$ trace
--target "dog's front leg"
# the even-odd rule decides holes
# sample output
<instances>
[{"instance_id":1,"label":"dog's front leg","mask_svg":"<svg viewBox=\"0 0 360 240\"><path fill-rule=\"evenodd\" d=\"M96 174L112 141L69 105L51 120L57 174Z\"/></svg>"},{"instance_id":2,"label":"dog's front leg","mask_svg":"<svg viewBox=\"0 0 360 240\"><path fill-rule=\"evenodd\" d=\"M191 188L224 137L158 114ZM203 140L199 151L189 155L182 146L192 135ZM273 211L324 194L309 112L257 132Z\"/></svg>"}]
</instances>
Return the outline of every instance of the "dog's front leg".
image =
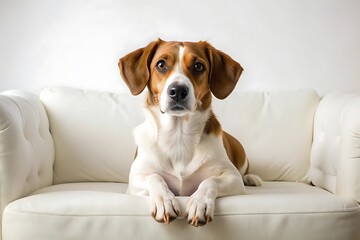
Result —
<instances>
[{"instance_id":1,"label":"dog's front leg","mask_svg":"<svg viewBox=\"0 0 360 240\"><path fill-rule=\"evenodd\" d=\"M153 174L149 176L148 186L150 199L152 200L151 205L151 211L152 215L156 221L161 222L169 223L177 218L180 212L180 208L174 194L169 190L168 186L165 181L159 174Z\"/></svg>"},{"instance_id":2,"label":"dog's front leg","mask_svg":"<svg viewBox=\"0 0 360 240\"><path fill-rule=\"evenodd\" d=\"M151 213L154 219L158 222L165 223L169 224L169 223L177 218L180 212L180 208L174 194L170 190L167 184L163 178L158 174L152 174L148 175L136 175L131 178L132 193L140 195L149 195L150 201L150 207Z\"/></svg>"},{"instance_id":3,"label":"dog's front leg","mask_svg":"<svg viewBox=\"0 0 360 240\"><path fill-rule=\"evenodd\" d=\"M221 175L216 177L212 177L208 178L201 182L197 190L191 196L187 205L186 216L187 214L188 223L196 227L204 225L212 221L214 215L215 205L215 200L217 197L233 195L241 194L245 194L245 187L240 175L229 173L224 173Z\"/></svg>"}]
</instances>

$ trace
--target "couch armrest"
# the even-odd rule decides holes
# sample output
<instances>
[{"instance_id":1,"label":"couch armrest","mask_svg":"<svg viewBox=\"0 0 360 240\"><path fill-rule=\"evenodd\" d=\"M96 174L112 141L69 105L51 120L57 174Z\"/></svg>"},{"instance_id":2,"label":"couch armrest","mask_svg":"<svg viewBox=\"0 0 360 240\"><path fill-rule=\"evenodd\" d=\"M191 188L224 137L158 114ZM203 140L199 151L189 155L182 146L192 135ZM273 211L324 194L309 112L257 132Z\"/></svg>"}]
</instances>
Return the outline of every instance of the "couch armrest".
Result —
<instances>
[{"instance_id":1,"label":"couch armrest","mask_svg":"<svg viewBox=\"0 0 360 240\"><path fill-rule=\"evenodd\" d=\"M334 93L326 96L322 99L315 114L314 127L314 135L311 156L311 168L310 173L312 181L315 185L326 189L335 194L352 198L360 203L360 94L350 93Z\"/></svg>"},{"instance_id":2,"label":"couch armrest","mask_svg":"<svg viewBox=\"0 0 360 240\"><path fill-rule=\"evenodd\" d=\"M44 108L37 96L29 93L18 91L8 91L0 94L0 198L1 216L4 209L9 202L27 195L32 192L43 187L51 185L53 181L54 145L49 130L49 125L47 116Z\"/></svg>"}]
</instances>

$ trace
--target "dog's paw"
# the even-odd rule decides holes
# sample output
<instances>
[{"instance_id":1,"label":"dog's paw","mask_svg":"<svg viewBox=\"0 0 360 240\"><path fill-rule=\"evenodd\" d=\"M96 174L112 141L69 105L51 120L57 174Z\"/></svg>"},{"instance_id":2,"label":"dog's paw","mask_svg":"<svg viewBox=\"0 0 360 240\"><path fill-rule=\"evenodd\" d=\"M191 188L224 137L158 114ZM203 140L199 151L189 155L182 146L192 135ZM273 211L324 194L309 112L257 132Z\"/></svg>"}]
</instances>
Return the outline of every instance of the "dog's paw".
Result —
<instances>
[{"instance_id":1,"label":"dog's paw","mask_svg":"<svg viewBox=\"0 0 360 240\"><path fill-rule=\"evenodd\" d=\"M165 194L158 194L160 193L150 195L151 203L151 204L150 208L152 216L156 221L162 223L166 223L168 224L174 220L178 217L180 212L180 208L178 203L173 193L169 191Z\"/></svg>"},{"instance_id":2,"label":"dog's paw","mask_svg":"<svg viewBox=\"0 0 360 240\"><path fill-rule=\"evenodd\" d=\"M214 214L215 206L215 199L208 198L205 194L197 191L191 196L187 205L186 214L187 219L189 224L196 227L205 225L211 222L213 218Z\"/></svg>"},{"instance_id":3,"label":"dog's paw","mask_svg":"<svg viewBox=\"0 0 360 240\"><path fill-rule=\"evenodd\" d=\"M244 184L247 186L261 186L262 184L262 180L259 176L252 174L246 174L248 175L244 175L243 178Z\"/></svg>"}]
</instances>

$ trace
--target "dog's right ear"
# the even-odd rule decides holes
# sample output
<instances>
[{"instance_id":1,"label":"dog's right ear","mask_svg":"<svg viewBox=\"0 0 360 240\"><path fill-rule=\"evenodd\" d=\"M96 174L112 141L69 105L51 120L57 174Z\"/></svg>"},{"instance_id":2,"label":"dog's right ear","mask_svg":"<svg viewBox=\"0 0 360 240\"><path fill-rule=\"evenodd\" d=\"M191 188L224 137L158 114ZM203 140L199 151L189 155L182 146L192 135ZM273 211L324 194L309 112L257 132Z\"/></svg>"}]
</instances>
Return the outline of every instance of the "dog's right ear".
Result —
<instances>
[{"instance_id":1,"label":"dog's right ear","mask_svg":"<svg viewBox=\"0 0 360 240\"><path fill-rule=\"evenodd\" d=\"M158 45L160 44L161 40L159 39L151 43L147 46L134 51L119 59L119 63L118 64L122 78L127 85L133 95L138 95L143 91L147 84L150 78L150 71L149 67L153 56L155 52Z\"/></svg>"}]
</instances>

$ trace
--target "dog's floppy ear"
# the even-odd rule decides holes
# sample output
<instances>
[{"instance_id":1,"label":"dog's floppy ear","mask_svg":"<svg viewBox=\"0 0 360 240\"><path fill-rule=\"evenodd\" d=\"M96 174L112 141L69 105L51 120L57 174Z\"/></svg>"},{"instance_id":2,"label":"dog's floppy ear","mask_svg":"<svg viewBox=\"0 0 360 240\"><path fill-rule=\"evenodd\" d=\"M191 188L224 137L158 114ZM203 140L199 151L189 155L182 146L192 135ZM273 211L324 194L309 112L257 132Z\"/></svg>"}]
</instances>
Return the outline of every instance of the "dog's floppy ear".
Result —
<instances>
[{"instance_id":1,"label":"dog's floppy ear","mask_svg":"<svg viewBox=\"0 0 360 240\"><path fill-rule=\"evenodd\" d=\"M227 97L233 90L236 85L239 78L243 70L240 64L234 60L226 54L216 49L209 44L208 45L208 52L210 60L211 65L211 69L209 79L210 89L214 96L219 99L223 99Z\"/></svg>"},{"instance_id":2,"label":"dog's floppy ear","mask_svg":"<svg viewBox=\"0 0 360 240\"><path fill-rule=\"evenodd\" d=\"M138 95L143 91L147 84L150 78L150 71L149 67L153 56L155 52L157 47L161 41L159 38L158 40L151 43L147 46L134 51L119 59L119 63L118 64L122 78L127 85L133 95Z\"/></svg>"}]
</instances>

